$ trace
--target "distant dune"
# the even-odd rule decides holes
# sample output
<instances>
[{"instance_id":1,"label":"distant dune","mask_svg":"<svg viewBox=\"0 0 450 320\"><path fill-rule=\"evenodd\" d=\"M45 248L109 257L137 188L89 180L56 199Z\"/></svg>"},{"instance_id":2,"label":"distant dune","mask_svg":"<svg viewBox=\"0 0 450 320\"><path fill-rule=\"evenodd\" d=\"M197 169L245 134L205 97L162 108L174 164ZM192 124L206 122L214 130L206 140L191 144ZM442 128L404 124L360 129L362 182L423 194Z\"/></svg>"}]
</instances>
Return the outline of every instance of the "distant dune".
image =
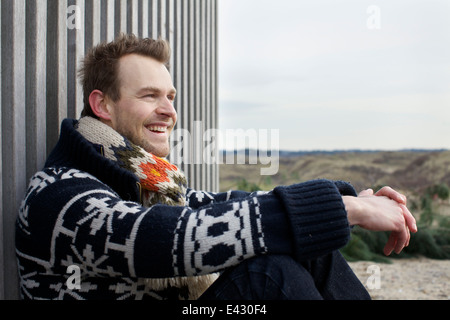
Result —
<instances>
[{"instance_id":1,"label":"distant dune","mask_svg":"<svg viewBox=\"0 0 450 320\"><path fill-rule=\"evenodd\" d=\"M242 179L257 185L266 190L279 185L287 185L313 179L324 178L328 179L350 181L358 191L369 187L376 188L380 186L388 185L409 194L415 194L419 193L431 185L439 183L450 185L450 150L435 150L431 151L423 150L383 151L363 151L353 150L345 152L341 151L335 152L279 152L279 169L275 175L265 176L260 175L260 169L267 166L262 164L220 164L220 189L223 191L236 188Z\"/></svg>"}]
</instances>

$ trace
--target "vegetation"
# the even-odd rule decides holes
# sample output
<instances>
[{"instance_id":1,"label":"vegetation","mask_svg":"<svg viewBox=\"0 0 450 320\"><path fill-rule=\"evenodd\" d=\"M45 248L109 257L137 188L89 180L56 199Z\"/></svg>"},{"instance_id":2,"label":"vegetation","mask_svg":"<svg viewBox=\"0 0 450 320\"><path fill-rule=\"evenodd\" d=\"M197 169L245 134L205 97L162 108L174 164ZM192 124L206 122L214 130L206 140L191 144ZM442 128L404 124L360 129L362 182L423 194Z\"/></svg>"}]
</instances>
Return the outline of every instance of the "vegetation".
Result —
<instances>
[{"instance_id":1,"label":"vegetation","mask_svg":"<svg viewBox=\"0 0 450 320\"><path fill-rule=\"evenodd\" d=\"M448 186L450 182L450 152L446 151L434 152L419 152L393 152L348 153L310 154L303 154L299 156L280 158L280 170L275 176L259 176L260 165L221 165L221 191L233 188L249 191L262 190L269 190L278 185L285 185L312 179L323 178L338 180L351 181L358 191L371 186L375 191L388 184L408 196L408 207L416 218L419 230L416 234L412 234L409 246L398 256L394 253L392 257L403 258L414 256L423 256L435 259L450 259L450 190ZM351 241L340 251L348 261L366 260L390 263L391 258L385 257L382 252L389 236L388 232L375 232L356 227L352 229Z\"/></svg>"}]
</instances>

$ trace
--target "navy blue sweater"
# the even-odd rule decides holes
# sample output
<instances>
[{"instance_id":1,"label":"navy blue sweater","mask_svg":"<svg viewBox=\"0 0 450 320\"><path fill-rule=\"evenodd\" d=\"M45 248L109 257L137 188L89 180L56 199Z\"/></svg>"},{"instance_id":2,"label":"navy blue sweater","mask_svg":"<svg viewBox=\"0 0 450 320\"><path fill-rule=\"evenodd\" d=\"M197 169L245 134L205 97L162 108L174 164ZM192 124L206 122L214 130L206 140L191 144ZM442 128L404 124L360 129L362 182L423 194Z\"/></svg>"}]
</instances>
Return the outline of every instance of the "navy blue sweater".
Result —
<instances>
[{"instance_id":1,"label":"navy blue sweater","mask_svg":"<svg viewBox=\"0 0 450 320\"><path fill-rule=\"evenodd\" d=\"M149 208L141 206L139 179L132 173L119 167L116 163L103 157L98 149L75 130L76 120L67 119L62 122L60 139L47 160L44 169L33 176L20 210L16 226L16 244L22 297L28 299L143 299L147 298L170 299L170 292L152 292L144 285L143 278L158 278L209 274L236 265L241 261L261 254L288 254L299 260L311 259L341 248L348 242L350 232L347 216L341 195L356 195L354 189L348 183L325 180L316 180L289 186L280 186L269 192L253 192L231 191L224 193L213 193L188 189L185 207L158 205ZM81 289L68 287L69 266L77 266L81 271Z\"/></svg>"}]
</instances>

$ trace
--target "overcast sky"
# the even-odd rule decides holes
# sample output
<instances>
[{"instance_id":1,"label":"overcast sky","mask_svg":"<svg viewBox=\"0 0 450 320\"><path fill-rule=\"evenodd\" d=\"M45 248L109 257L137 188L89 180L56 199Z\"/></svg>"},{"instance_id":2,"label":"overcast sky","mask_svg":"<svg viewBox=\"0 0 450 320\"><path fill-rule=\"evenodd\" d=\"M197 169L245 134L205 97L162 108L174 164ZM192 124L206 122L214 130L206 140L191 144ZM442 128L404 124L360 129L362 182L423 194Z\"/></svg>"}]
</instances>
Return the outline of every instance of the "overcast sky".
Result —
<instances>
[{"instance_id":1,"label":"overcast sky","mask_svg":"<svg viewBox=\"0 0 450 320\"><path fill-rule=\"evenodd\" d=\"M219 129L279 129L279 148L285 150L383 149L392 150L407 148L450 148L450 0L339 0L219 0Z\"/></svg>"}]
</instances>

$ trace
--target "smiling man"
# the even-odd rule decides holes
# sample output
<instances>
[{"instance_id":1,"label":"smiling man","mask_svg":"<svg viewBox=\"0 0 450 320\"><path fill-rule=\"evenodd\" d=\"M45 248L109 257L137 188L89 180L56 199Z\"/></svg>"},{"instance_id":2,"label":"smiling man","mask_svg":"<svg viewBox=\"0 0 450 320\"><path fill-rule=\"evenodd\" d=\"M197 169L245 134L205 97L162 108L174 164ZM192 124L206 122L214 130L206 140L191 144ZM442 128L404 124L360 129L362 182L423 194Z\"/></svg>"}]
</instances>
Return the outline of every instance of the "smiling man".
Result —
<instances>
[{"instance_id":1,"label":"smiling man","mask_svg":"<svg viewBox=\"0 0 450 320\"><path fill-rule=\"evenodd\" d=\"M351 185L342 181L316 180L276 188L270 192L249 193L238 191L214 193L189 189L183 172L163 158L169 154L169 137L178 118L173 105L176 93L167 65L170 55L169 45L163 40L141 39L131 35L122 35L110 43L103 43L92 49L85 58L80 74L84 92L84 108L80 119L65 119L62 123L59 141L49 156L43 169L33 176L20 210L16 226L16 245L22 297L28 299L367 299L369 295L337 250L348 242L352 224L372 230L392 231L384 253L399 252L409 243L410 231L416 232L415 221L406 206L406 197L387 187L373 194L372 190L366 190L357 195Z\"/></svg>"}]
</instances>

